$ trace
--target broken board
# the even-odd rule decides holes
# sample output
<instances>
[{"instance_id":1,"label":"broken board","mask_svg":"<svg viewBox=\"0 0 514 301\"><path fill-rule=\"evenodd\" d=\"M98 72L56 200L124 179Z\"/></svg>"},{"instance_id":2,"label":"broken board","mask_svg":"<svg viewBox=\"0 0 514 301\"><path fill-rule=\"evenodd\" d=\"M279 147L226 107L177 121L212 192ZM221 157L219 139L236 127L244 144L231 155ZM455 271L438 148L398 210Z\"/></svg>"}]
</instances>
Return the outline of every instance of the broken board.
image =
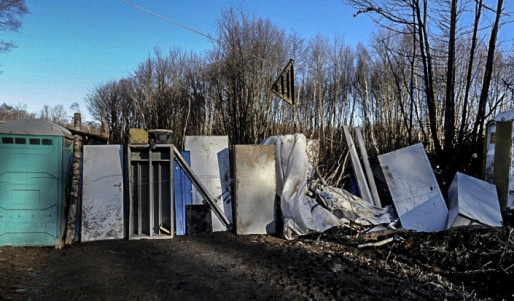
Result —
<instances>
[{"instance_id":1,"label":"broken board","mask_svg":"<svg viewBox=\"0 0 514 301\"><path fill-rule=\"evenodd\" d=\"M176 235L186 235L186 205L192 205L192 184L186 173L180 166L176 161L174 164L174 189L175 211L175 227ZM189 152L185 151L180 153L185 160L188 165L190 165L190 156Z\"/></svg>"}]
</instances>

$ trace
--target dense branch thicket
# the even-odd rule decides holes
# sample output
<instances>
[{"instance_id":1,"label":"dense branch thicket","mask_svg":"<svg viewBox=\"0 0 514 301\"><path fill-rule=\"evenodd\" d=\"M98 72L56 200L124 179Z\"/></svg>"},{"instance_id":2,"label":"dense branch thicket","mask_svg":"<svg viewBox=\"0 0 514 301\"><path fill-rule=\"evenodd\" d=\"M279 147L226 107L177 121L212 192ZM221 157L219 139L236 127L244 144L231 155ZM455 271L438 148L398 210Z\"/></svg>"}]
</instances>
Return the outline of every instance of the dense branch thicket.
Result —
<instances>
[{"instance_id":1,"label":"dense branch thicket","mask_svg":"<svg viewBox=\"0 0 514 301\"><path fill-rule=\"evenodd\" d=\"M391 1L359 1L348 1L361 13L368 13L384 26L374 35L369 48L359 44L355 49L345 44L343 38L317 35L307 40L279 29L268 20L252 17L235 10L226 10L219 19L214 47L203 56L174 49L164 54L159 48L128 77L100 85L86 99L89 111L107 132L111 143L128 143L129 128L172 129L179 146L185 135L228 135L232 144L259 143L264 137L300 132L313 139L319 139L321 146L320 168L324 176L336 185L343 184L347 147L342 131L342 125L363 127L370 157L421 141L447 173L460 169L473 152L481 152L485 122L501 110L511 109L514 89L514 57L497 47L503 6L500 0L496 8L485 7L481 1L429 1L413 0ZM295 82L297 104L294 108L272 94L269 87L291 57L295 63Z\"/></svg>"}]
</instances>

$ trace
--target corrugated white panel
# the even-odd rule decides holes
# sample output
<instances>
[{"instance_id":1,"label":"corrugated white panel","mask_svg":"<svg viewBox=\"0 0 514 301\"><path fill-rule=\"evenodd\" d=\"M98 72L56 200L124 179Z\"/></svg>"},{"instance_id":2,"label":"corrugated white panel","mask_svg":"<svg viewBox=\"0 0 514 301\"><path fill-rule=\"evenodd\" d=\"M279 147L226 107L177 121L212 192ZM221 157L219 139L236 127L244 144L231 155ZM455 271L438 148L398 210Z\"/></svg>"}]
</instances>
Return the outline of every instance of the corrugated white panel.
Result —
<instances>
[{"instance_id":1,"label":"corrugated white panel","mask_svg":"<svg viewBox=\"0 0 514 301\"><path fill-rule=\"evenodd\" d=\"M447 229L448 213L448 209L445 202L423 146L419 143L408 147L385 154L379 156L379 161L386 179L397 212L401 221L403 228L424 232L434 232Z\"/></svg>"},{"instance_id":2,"label":"corrugated white panel","mask_svg":"<svg viewBox=\"0 0 514 301\"><path fill-rule=\"evenodd\" d=\"M276 233L275 198L276 192L276 184L275 145L235 145L235 192L236 234L271 234Z\"/></svg>"},{"instance_id":3,"label":"corrugated white panel","mask_svg":"<svg viewBox=\"0 0 514 301\"><path fill-rule=\"evenodd\" d=\"M83 181L82 204L81 237L82 242L89 241L115 239L122 239L124 235L123 227L124 223L123 212L123 182L122 155L123 153L121 145L85 145L83 153Z\"/></svg>"},{"instance_id":4,"label":"corrugated white panel","mask_svg":"<svg viewBox=\"0 0 514 301\"><path fill-rule=\"evenodd\" d=\"M229 220L232 224L232 202L230 198L230 169L228 145L228 136L185 136L185 150L190 152L191 160L191 169L208 191L216 200L218 206L222 209ZM213 212L212 215L212 231L227 231L226 227ZM193 204L203 204L203 199L199 192L193 186Z\"/></svg>"}]
</instances>

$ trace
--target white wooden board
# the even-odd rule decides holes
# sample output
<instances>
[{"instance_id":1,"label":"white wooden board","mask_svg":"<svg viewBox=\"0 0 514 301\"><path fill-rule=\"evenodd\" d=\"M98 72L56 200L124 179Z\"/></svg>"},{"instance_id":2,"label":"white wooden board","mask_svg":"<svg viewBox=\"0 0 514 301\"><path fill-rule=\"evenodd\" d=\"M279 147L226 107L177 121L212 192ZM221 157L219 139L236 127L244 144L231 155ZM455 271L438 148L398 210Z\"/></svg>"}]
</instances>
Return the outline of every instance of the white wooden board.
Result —
<instances>
[{"instance_id":1,"label":"white wooden board","mask_svg":"<svg viewBox=\"0 0 514 301\"><path fill-rule=\"evenodd\" d=\"M450 212L449 217L448 226L456 226L461 225L460 220L455 221L459 215L471 220L479 222L486 225L500 227L503 225L501 211L496 186L494 185L459 172L457 172L453 180L448 192Z\"/></svg>"}]
</instances>

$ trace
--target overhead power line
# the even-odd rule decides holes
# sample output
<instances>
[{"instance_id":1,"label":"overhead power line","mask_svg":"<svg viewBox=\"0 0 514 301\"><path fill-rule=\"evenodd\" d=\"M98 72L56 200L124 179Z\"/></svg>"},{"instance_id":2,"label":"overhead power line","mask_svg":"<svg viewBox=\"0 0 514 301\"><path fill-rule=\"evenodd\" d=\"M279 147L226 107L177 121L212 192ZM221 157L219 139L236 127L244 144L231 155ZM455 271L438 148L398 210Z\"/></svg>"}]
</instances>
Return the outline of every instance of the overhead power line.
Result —
<instances>
[{"instance_id":1,"label":"overhead power line","mask_svg":"<svg viewBox=\"0 0 514 301\"><path fill-rule=\"evenodd\" d=\"M145 12L161 19L167 22L183 28L187 30L202 36L216 43L218 43L218 41L214 38L207 34L205 34L188 26L170 19L170 18L167 17L157 13L153 11L127 0L120 0L123 2Z\"/></svg>"},{"instance_id":2,"label":"overhead power line","mask_svg":"<svg viewBox=\"0 0 514 301\"><path fill-rule=\"evenodd\" d=\"M210 36L183 24L170 19L170 18L164 16L146 8L136 4L128 0L120 0L123 2L145 12L161 19L167 22L183 28L187 30L202 36L220 45L221 43L216 39ZM287 88L288 95L286 96L279 94L277 88L277 81L273 85L277 91L273 92L294 106L295 105L294 94L294 73L292 70L293 59L292 58L284 70L284 72L290 70L288 81ZM258 57L250 53L250 56L259 61L266 62L266 58ZM279 75L279 79L284 76ZM237 51L241 51L239 48Z\"/></svg>"}]
</instances>

